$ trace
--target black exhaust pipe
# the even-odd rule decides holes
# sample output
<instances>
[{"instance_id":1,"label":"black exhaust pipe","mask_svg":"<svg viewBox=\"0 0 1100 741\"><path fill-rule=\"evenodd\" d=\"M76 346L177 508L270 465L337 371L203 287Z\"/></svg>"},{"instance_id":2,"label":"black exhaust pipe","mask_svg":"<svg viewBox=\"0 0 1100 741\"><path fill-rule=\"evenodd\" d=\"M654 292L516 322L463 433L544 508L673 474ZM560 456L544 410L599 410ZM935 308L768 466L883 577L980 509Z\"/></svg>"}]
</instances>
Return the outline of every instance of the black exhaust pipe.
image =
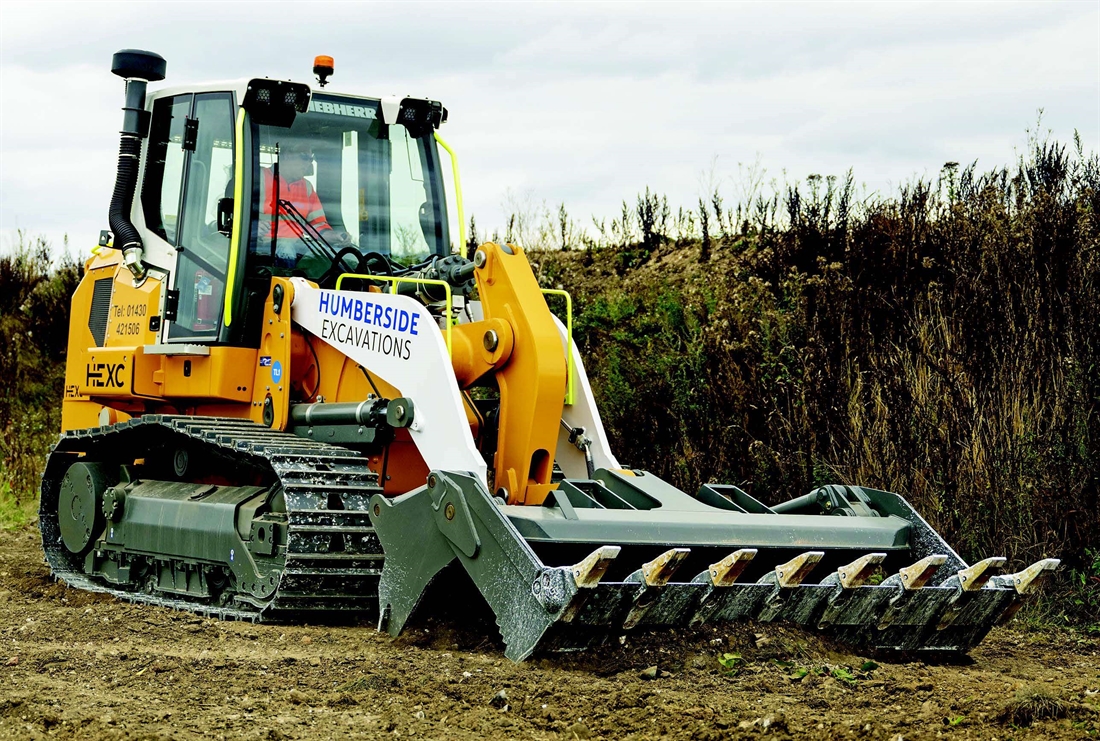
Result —
<instances>
[{"instance_id":1,"label":"black exhaust pipe","mask_svg":"<svg viewBox=\"0 0 1100 741\"><path fill-rule=\"evenodd\" d=\"M142 281L146 274L143 258L143 244L138 231L129 218L131 212L140 162L141 142L149 133L149 115L145 110L145 96L148 83L164 80L166 72L166 61L158 54L141 50L125 49L113 54L112 72L126 80L124 115L116 180L109 211L109 225L115 239L113 244L122 251L124 265L133 273L135 281Z\"/></svg>"}]
</instances>

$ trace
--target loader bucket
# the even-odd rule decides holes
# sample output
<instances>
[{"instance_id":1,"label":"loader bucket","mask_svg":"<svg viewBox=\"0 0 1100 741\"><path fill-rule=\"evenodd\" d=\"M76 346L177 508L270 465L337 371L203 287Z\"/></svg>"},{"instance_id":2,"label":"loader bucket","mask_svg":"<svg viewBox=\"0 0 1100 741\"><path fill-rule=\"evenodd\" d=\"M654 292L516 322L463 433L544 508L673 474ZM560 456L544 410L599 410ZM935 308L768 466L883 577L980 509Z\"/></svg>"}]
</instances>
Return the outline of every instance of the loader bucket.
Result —
<instances>
[{"instance_id":1,"label":"loader bucket","mask_svg":"<svg viewBox=\"0 0 1100 741\"><path fill-rule=\"evenodd\" d=\"M378 494L371 501L372 520L387 557L379 585L380 628L397 636L434 578L455 559L461 563L496 615L509 658L520 662L535 652L582 649L628 631L687 627L741 620L784 621L823 631L855 645L878 649L965 652L1015 609L1024 594L1058 564L1049 558L1018 574L998 575L1003 557L967 565L899 495L860 487L828 487L770 509L735 487L704 486L694 498L646 472L599 470L588 480L564 480L541 507L503 505L493 499L475 475L448 471L433 471L426 486L392 500Z\"/></svg>"}]
</instances>

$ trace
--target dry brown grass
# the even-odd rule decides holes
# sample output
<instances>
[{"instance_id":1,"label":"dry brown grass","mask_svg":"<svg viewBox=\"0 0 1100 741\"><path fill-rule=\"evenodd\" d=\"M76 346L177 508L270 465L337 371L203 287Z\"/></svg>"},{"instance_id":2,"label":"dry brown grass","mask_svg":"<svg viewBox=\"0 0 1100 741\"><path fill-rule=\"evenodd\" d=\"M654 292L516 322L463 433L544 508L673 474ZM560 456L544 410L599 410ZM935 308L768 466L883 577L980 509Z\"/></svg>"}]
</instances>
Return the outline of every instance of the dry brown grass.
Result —
<instances>
[{"instance_id":1,"label":"dry brown grass","mask_svg":"<svg viewBox=\"0 0 1100 741\"><path fill-rule=\"evenodd\" d=\"M1029 726L1036 721L1049 720L1057 720L1068 716L1069 705L1047 689L1042 687L1027 687L1017 691L1012 699L1006 703L999 716L1002 722L1021 727Z\"/></svg>"},{"instance_id":2,"label":"dry brown grass","mask_svg":"<svg viewBox=\"0 0 1100 741\"><path fill-rule=\"evenodd\" d=\"M1065 559L1078 583L1072 608L1095 623L1100 597L1094 584L1100 493L1100 257L1100 161L1056 143L1037 141L1016 168L981 174L972 169L944 174L948 184L915 183L893 198L855 205L845 187L812 183L809 196L791 188L783 200L788 220L777 225L773 209L756 210L738 232L713 236L708 259L701 264L698 243L660 242L536 256L543 284L567 286L577 304L576 332L615 447L624 463L654 471L687 490L707 481L751 482L757 494L770 501L791 498L825 482L855 483L902 493L968 560L1005 554L1017 565L1050 556Z\"/></svg>"}]
</instances>

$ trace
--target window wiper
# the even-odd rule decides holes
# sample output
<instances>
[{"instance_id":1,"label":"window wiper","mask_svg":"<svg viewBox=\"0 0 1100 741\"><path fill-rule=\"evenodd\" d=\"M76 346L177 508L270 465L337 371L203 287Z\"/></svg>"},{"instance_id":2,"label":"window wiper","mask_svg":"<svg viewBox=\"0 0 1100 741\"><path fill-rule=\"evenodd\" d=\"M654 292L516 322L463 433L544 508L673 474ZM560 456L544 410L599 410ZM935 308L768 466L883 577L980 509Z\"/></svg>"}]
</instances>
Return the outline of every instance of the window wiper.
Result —
<instances>
[{"instance_id":1,"label":"window wiper","mask_svg":"<svg viewBox=\"0 0 1100 741\"><path fill-rule=\"evenodd\" d=\"M289 215L294 223L301 231L299 238L315 256L324 257L331 261L335 259L336 253L315 227L309 223L297 208L288 200L278 200L279 208Z\"/></svg>"}]
</instances>

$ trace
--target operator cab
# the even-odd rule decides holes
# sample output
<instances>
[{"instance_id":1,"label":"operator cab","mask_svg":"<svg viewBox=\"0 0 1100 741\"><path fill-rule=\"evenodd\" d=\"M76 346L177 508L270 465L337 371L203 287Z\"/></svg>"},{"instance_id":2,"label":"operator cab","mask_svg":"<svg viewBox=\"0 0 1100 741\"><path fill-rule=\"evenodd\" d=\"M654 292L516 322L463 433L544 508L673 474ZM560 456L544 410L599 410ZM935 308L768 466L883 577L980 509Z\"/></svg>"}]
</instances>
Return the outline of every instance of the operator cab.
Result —
<instances>
[{"instance_id":1,"label":"operator cab","mask_svg":"<svg viewBox=\"0 0 1100 741\"><path fill-rule=\"evenodd\" d=\"M252 204L257 207L249 244L249 273L269 269L276 274L298 273L319 280L332 266L338 252L351 247L358 256L376 252L406 265L449 252L446 207L436 145L428 130L415 137L405 125L387 126L383 121L378 100L314 93L306 112L296 116L290 128L252 123Z\"/></svg>"},{"instance_id":2,"label":"operator cab","mask_svg":"<svg viewBox=\"0 0 1100 741\"><path fill-rule=\"evenodd\" d=\"M342 272L387 272L390 264L410 266L452 252L443 177L434 131L445 119L445 110L436 102L410 99L373 99L317 91L299 84L255 78L245 86L203 86L192 91L164 90L152 100L147 155L139 196L145 224L145 256L150 266L168 271L176 311L167 313L164 342L250 345L257 335L249 330L260 319L272 276L301 276L330 288Z\"/></svg>"}]
</instances>

